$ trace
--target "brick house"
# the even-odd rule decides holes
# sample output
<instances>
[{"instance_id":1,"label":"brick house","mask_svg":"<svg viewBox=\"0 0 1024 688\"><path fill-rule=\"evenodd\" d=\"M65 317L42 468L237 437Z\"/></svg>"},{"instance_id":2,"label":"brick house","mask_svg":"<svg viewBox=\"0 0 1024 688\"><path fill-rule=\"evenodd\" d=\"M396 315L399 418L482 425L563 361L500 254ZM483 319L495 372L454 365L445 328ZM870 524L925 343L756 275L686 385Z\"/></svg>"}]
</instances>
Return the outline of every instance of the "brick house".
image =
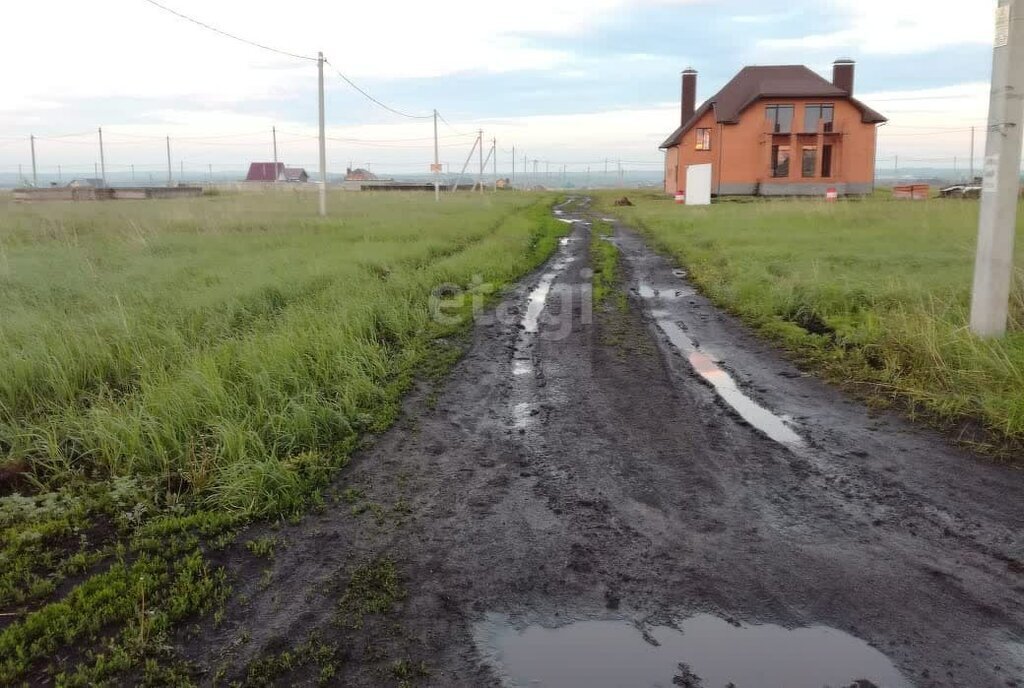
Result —
<instances>
[{"instance_id":1,"label":"brick house","mask_svg":"<svg viewBox=\"0 0 1024 688\"><path fill-rule=\"evenodd\" d=\"M855 63L849 60L835 61L831 83L804 66L746 66L714 96L696 109L697 71L683 71L681 125L660 147L665 151L665 192L673 194L685 190L687 166L699 164L712 164L712 192L717 195L822 195L834 188L841 195L869 194L874 188L877 126L888 120L853 96Z\"/></svg>"}]
</instances>

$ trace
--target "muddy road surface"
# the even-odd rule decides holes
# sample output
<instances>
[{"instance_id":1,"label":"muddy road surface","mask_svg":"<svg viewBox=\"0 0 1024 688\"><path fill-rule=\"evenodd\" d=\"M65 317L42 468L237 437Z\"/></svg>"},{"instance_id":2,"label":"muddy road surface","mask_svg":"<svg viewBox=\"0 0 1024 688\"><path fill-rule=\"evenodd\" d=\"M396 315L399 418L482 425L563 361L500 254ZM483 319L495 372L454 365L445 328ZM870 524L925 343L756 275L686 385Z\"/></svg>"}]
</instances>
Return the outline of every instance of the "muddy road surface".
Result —
<instances>
[{"instance_id":1,"label":"muddy road surface","mask_svg":"<svg viewBox=\"0 0 1024 688\"><path fill-rule=\"evenodd\" d=\"M555 210L571 231L556 255L476 324L466 355L443 385L411 393L399 423L344 468L323 509L295 525L255 530L246 537L273 543L272 556L240 547L223 556L236 591L225 609L177 640L205 683L370 686L701 686L708 688L883 686L1024 686L1024 473L970 456L935 434L866 408L801 372L694 291L684 274L623 225L602 220L582 198ZM620 280L600 304L591 300L594 253L611 247L619 254Z\"/></svg>"}]
</instances>

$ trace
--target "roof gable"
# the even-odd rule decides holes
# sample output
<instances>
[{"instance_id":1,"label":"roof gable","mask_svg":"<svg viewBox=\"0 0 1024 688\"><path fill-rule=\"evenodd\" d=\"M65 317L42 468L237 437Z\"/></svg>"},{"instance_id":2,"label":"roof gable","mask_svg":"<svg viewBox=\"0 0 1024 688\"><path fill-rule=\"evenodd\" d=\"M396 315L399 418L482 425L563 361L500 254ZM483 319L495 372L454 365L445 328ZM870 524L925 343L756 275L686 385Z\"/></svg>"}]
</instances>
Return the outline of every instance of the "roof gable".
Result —
<instances>
[{"instance_id":1,"label":"roof gable","mask_svg":"<svg viewBox=\"0 0 1024 688\"><path fill-rule=\"evenodd\" d=\"M677 145L685 133L710 110L714 110L717 123L730 124L738 122L743 112L757 101L766 98L817 98L846 99L861 111L864 123L878 123L888 121L884 117L810 69L801 65L784 65L780 66L749 66L744 68L716 94L702 105L689 120L680 127L662 144L661 148L668 148Z\"/></svg>"}]
</instances>

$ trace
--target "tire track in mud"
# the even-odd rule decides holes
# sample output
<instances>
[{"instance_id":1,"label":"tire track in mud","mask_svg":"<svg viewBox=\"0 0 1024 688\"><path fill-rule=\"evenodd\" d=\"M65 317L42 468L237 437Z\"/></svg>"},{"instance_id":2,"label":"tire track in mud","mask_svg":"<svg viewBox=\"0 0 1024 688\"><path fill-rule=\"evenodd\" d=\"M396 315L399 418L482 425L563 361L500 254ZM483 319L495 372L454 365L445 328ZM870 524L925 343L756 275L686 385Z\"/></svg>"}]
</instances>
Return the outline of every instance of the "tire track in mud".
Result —
<instances>
[{"instance_id":1,"label":"tire track in mud","mask_svg":"<svg viewBox=\"0 0 1024 688\"><path fill-rule=\"evenodd\" d=\"M240 546L223 555L237 592L216 623L208 623L177 642L210 684L215 674L244 680L256 665L315 638L335 649L329 685L495 686L510 674L494 644L499 637L527 638L531 628L570 629L575 621L633 623L641 637L665 640L672 627L709 614L736 624L776 624L782 630L824 625L859 638L881 651L917 686L1004 686L1024 673L1024 571L1019 570L1024 484L1020 473L981 463L889 415L871 416L861 407L799 372L681 281L681 273L621 224L613 230L631 292L628 309L594 307L590 301L590 246L595 216L584 199L574 199L555 210L573 229L548 263L521 283L474 331L470 348L438 395L423 387L406 399L402 420L344 468L322 511L298 525L259 529L246 536L279 538L273 560L260 560ZM659 327L659 320L672 323L758 406L781 417L803 439L803 446L774 443L727 407ZM390 570L380 562L392 562L402 590L353 628L348 607L366 572ZM316 683L322 669L314 664L261 676L280 685ZM480 632L485 623L505 624L498 634Z\"/></svg>"}]
</instances>

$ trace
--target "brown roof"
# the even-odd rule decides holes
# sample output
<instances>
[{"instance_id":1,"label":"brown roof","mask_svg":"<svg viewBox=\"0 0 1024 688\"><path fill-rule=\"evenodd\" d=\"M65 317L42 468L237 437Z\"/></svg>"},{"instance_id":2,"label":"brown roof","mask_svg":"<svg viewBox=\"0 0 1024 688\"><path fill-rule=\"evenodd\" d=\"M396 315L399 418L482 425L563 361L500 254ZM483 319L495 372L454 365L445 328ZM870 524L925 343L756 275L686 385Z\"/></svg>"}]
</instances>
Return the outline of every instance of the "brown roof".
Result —
<instances>
[{"instance_id":1,"label":"brown roof","mask_svg":"<svg viewBox=\"0 0 1024 688\"><path fill-rule=\"evenodd\" d=\"M246 181L274 182L279 179L285 168L284 163L262 162L252 162L247 175Z\"/></svg>"},{"instance_id":2,"label":"brown roof","mask_svg":"<svg viewBox=\"0 0 1024 688\"><path fill-rule=\"evenodd\" d=\"M697 123L709 110L713 109L718 123L729 124L736 123L745 110L760 99L771 98L804 97L827 98L845 98L860 110L864 123L879 123L887 121L884 117L813 71L802 65L780 66L749 66L744 68L714 96L704 103L689 120L676 130L660 147L667 148L677 145L685 133Z\"/></svg>"}]
</instances>

